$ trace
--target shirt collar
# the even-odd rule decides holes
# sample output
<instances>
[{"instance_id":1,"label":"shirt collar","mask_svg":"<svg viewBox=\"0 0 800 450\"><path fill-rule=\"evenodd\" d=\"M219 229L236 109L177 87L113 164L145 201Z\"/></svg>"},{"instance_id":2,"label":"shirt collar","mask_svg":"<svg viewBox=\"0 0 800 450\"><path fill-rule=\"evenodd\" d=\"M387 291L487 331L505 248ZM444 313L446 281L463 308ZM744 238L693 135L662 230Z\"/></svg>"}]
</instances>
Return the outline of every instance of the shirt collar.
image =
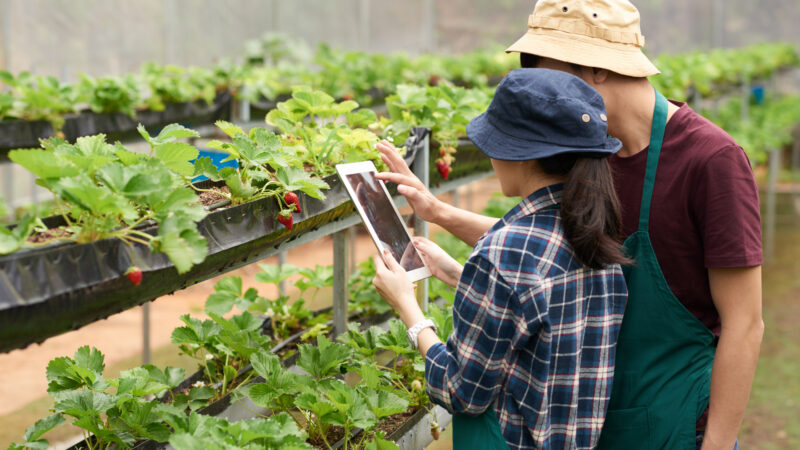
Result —
<instances>
[{"instance_id":1,"label":"shirt collar","mask_svg":"<svg viewBox=\"0 0 800 450\"><path fill-rule=\"evenodd\" d=\"M559 206L562 200L563 188L563 183L558 183L540 189L534 192L524 199L502 217L500 221L492 228L492 231L520 219L522 217L531 215L539 211Z\"/></svg>"}]
</instances>

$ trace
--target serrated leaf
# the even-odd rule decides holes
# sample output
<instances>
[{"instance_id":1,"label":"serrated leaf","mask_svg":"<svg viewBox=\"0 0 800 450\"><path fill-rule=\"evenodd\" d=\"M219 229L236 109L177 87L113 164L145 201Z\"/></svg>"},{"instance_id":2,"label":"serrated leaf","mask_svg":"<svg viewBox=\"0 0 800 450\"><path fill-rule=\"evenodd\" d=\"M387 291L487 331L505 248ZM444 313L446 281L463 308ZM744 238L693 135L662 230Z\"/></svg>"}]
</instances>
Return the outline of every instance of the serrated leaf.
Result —
<instances>
[{"instance_id":1,"label":"serrated leaf","mask_svg":"<svg viewBox=\"0 0 800 450\"><path fill-rule=\"evenodd\" d=\"M213 181L217 181L221 180L218 170L214 164L210 157L205 156L196 159L194 163L194 171L193 176L205 176Z\"/></svg>"},{"instance_id":2,"label":"serrated leaf","mask_svg":"<svg viewBox=\"0 0 800 450\"><path fill-rule=\"evenodd\" d=\"M293 275L299 272L299 268L290 264L276 265L258 264L261 272L257 273L255 277L256 281L265 283L278 284Z\"/></svg>"},{"instance_id":3,"label":"serrated leaf","mask_svg":"<svg viewBox=\"0 0 800 450\"><path fill-rule=\"evenodd\" d=\"M338 373L341 365L346 362L351 353L350 349L344 345L332 342L325 336L321 335L317 337L317 346L306 344L299 345L299 356L297 365L313 375L318 379Z\"/></svg>"},{"instance_id":4,"label":"serrated leaf","mask_svg":"<svg viewBox=\"0 0 800 450\"><path fill-rule=\"evenodd\" d=\"M54 414L45 418L37 420L33 425L27 428L24 437L25 441L30 442L36 441L46 432L66 422L61 414Z\"/></svg>"},{"instance_id":5,"label":"serrated leaf","mask_svg":"<svg viewBox=\"0 0 800 450\"><path fill-rule=\"evenodd\" d=\"M13 150L8 153L9 159L35 175L43 179L55 179L75 176L80 173L79 169L73 164L60 156L48 151L36 149L26 149L22 150Z\"/></svg>"},{"instance_id":6,"label":"serrated leaf","mask_svg":"<svg viewBox=\"0 0 800 450\"><path fill-rule=\"evenodd\" d=\"M186 128L179 124L172 123L166 126L160 131L156 139L160 143L164 143L176 139L192 137L199 137L199 133L197 131Z\"/></svg>"},{"instance_id":7,"label":"serrated leaf","mask_svg":"<svg viewBox=\"0 0 800 450\"><path fill-rule=\"evenodd\" d=\"M245 135L244 131L238 126L226 121L218 121L214 124L223 131L227 135L232 138L238 135Z\"/></svg>"},{"instance_id":8,"label":"serrated leaf","mask_svg":"<svg viewBox=\"0 0 800 450\"><path fill-rule=\"evenodd\" d=\"M91 370L101 375L105 367L104 362L104 355L97 348L91 348L87 345L85 345L76 350L74 357L76 364Z\"/></svg>"},{"instance_id":9,"label":"serrated leaf","mask_svg":"<svg viewBox=\"0 0 800 450\"><path fill-rule=\"evenodd\" d=\"M155 146L155 155L160 160L170 169L184 176L192 176L194 173L194 166L189 161L197 159L199 152L196 147L186 143L180 142L169 142Z\"/></svg>"},{"instance_id":10,"label":"serrated leaf","mask_svg":"<svg viewBox=\"0 0 800 450\"><path fill-rule=\"evenodd\" d=\"M403 412L408 408L408 401L392 393L383 390L377 391L369 388L364 394L371 410L375 415L379 419Z\"/></svg>"},{"instance_id":11,"label":"serrated leaf","mask_svg":"<svg viewBox=\"0 0 800 450\"><path fill-rule=\"evenodd\" d=\"M173 214L165 220L161 222L157 239L153 243L154 247L159 251L167 255L179 273L184 273L191 269L194 265L202 262L205 258L208 252L208 247L205 238L193 227L189 228L180 226L181 219ZM189 223L194 223L189 219Z\"/></svg>"}]
</instances>

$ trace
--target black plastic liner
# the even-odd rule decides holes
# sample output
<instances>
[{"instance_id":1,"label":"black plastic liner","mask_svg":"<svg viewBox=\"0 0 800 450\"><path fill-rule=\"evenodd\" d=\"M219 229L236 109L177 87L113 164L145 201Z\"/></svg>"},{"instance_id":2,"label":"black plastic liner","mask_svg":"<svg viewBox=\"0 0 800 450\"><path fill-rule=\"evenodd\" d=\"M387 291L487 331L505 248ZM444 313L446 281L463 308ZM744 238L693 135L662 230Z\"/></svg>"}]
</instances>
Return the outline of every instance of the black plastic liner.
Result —
<instances>
[{"instance_id":1,"label":"black plastic liner","mask_svg":"<svg viewBox=\"0 0 800 450\"><path fill-rule=\"evenodd\" d=\"M259 260L283 243L355 213L354 207L338 175L324 178L331 188L325 192L327 198L323 201L299 194L302 213L295 213L293 229L287 229L276 220L281 208L272 197L210 212L198 225L199 231L206 237L209 251L205 260L184 274L179 274L166 255L152 252L143 245L129 246L116 238L81 244L63 242L0 256L0 353L43 341L49 337L72 330L249 263ZM135 287L123 274L133 264L143 271L143 281ZM157 228L152 226L142 230L156 236ZM410 148L423 143L412 139L406 145Z\"/></svg>"},{"instance_id":2,"label":"black plastic liner","mask_svg":"<svg viewBox=\"0 0 800 450\"><path fill-rule=\"evenodd\" d=\"M6 160L8 150L23 148L39 148L39 139L53 136L53 129L52 124L48 121L2 120L0 123L0 160Z\"/></svg>"},{"instance_id":3,"label":"black plastic liner","mask_svg":"<svg viewBox=\"0 0 800 450\"><path fill-rule=\"evenodd\" d=\"M281 94L273 100L262 97L257 101L249 103L250 107L250 121L264 121L269 111L277 108L277 103L285 101L291 98L291 94Z\"/></svg>"},{"instance_id":4,"label":"black plastic liner","mask_svg":"<svg viewBox=\"0 0 800 450\"><path fill-rule=\"evenodd\" d=\"M144 110L137 112L135 118L123 113L104 113L98 114L88 111L82 113L78 115L67 117L62 128L64 138L73 143L78 137L105 133L109 141L130 139L140 137L136 129L140 122L149 131L154 132L171 123L179 123L189 127L200 124L209 124L219 120L230 120L231 115L232 95L229 91L218 93L213 103L209 104L203 100L183 103L167 103L163 111Z\"/></svg>"}]
</instances>

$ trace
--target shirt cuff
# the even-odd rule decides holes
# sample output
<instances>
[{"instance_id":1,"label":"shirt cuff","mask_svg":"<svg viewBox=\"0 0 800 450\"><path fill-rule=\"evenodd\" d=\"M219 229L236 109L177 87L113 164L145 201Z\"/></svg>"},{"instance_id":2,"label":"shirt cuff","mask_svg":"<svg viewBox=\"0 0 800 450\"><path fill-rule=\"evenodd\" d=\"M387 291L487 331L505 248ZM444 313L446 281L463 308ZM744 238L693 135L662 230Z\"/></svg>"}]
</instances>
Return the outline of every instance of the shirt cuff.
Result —
<instances>
[{"instance_id":1,"label":"shirt cuff","mask_svg":"<svg viewBox=\"0 0 800 450\"><path fill-rule=\"evenodd\" d=\"M444 343L438 342L430 347L426 353L425 364L426 389L431 401L445 408L451 412L453 411L447 386L447 349Z\"/></svg>"}]
</instances>

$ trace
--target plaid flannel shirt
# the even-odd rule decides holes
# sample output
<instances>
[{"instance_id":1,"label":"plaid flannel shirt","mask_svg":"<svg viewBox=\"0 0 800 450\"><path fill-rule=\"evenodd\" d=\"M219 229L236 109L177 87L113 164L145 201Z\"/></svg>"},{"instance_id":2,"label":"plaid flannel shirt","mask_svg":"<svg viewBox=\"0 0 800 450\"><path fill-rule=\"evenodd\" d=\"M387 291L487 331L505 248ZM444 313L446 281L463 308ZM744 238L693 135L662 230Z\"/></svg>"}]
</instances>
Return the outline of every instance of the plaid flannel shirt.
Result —
<instances>
[{"instance_id":1,"label":"plaid flannel shirt","mask_svg":"<svg viewBox=\"0 0 800 450\"><path fill-rule=\"evenodd\" d=\"M499 420L503 436L511 448L588 449L597 445L612 387L616 344L627 296L627 292L620 265L612 265L603 270L592 270L579 264L565 237L560 217L561 185L554 185L535 192L510 211L480 239L465 266L458 284L453 310L454 331L446 344L437 344L429 349L426 359L427 391L432 401L455 413L477 415L493 406Z\"/></svg>"}]
</instances>

